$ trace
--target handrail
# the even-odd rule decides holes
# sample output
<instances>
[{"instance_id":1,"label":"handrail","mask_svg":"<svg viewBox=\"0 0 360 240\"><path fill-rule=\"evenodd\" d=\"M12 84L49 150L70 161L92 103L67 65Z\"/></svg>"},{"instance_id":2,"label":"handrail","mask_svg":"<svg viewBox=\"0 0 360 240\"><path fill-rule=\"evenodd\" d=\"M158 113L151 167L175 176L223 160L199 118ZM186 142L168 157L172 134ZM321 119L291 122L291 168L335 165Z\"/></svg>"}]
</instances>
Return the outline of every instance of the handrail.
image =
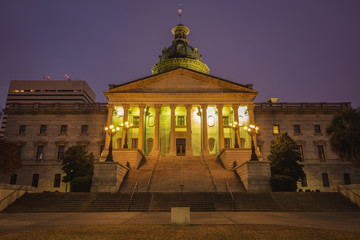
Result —
<instances>
[{"instance_id":1,"label":"handrail","mask_svg":"<svg viewBox=\"0 0 360 240\"><path fill-rule=\"evenodd\" d=\"M180 185L179 185L181 189L182 193L184 188L183 177L183 169L182 164L182 160L180 157Z\"/></svg>"},{"instance_id":2,"label":"handrail","mask_svg":"<svg viewBox=\"0 0 360 240\"><path fill-rule=\"evenodd\" d=\"M24 186L21 186L15 189L9 194L2 199L0 201L0 205L2 201L3 203L3 201L11 196L22 188Z\"/></svg>"},{"instance_id":3,"label":"handrail","mask_svg":"<svg viewBox=\"0 0 360 240\"><path fill-rule=\"evenodd\" d=\"M346 195L342 193L343 195L348 198L352 201L352 199L347 193L350 192L355 199L353 202L359 206L360 208L360 195L359 195L356 193L351 189L344 185L338 185L337 188L339 190L337 191L341 193L341 189L339 188L343 187L346 191L347 190Z\"/></svg>"},{"instance_id":4,"label":"handrail","mask_svg":"<svg viewBox=\"0 0 360 240\"><path fill-rule=\"evenodd\" d=\"M203 160L207 169L208 169L210 176L211 179L214 186L214 190L217 191L217 189L216 182L214 178L210 167L205 158L204 154L202 154Z\"/></svg>"},{"instance_id":5,"label":"handrail","mask_svg":"<svg viewBox=\"0 0 360 240\"><path fill-rule=\"evenodd\" d=\"M150 188L150 186L153 176L155 170L159 159L160 157L160 153L159 153L156 160L151 173L147 186L147 192L149 192Z\"/></svg>"},{"instance_id":6,"label":"handrail","mask_svg":"<svg viewBox=\"0 0 360 240\"><path fill-rule=\"evenodd\" d=\"M229 189L229 192L233 201L235 201L234 197L229 184L227 180L226 183L226 191L227 193Z\"/></svg>"},{"instance_id":7,"label":"handrail","mask_svg":"<svg viewBox=\"0 0 360 240\"><path fill-rule=\"evenodd\" d=\"M130 209L133 202L133 198L135 193L136 188L138 191L138 183L136 180L136 184L135 182L132 193L129 200L129 206L128 210L130 213Z\"/></svg>"}]
</instances>

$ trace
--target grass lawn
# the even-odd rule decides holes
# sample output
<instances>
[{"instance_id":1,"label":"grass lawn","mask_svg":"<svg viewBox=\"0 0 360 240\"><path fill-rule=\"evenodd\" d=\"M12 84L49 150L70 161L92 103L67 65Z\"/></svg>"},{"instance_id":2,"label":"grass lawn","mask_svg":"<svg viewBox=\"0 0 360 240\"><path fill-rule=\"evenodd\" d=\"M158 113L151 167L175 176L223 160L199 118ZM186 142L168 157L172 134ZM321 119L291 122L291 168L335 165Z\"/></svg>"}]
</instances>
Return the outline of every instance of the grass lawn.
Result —
<instances>
[{"instance_id":1,"label":"grass lawn","mask_svg":"<svg viewBox=\"0 0 360 240\"><path fill-rule=\"evenodd\" d=\"M308 228L268 225L198 225L182 226L160 225L96 225L92 226L72 226L32 230L10 233L0 235L0 240L5 240L9 239L16 240L24 239L29 240L40 240L77 239L81 240L94 239L98 240L125 239L182 239L204 239L208 240L215 239L244 239L279 240L284 239L288 240L297 239L311 240L316 239L321 239L332 240L330 239L343 240L360 239L360 233L356 233Z\"/></svg>"}]
</instances>

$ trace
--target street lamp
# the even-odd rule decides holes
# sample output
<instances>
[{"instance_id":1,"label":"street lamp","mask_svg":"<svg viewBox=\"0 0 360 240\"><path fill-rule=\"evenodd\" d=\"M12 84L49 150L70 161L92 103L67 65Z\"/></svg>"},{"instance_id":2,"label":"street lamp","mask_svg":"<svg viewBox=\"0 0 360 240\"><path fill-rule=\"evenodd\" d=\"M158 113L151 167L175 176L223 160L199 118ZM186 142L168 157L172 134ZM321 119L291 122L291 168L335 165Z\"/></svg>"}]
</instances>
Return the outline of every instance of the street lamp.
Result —
<instances>
[{"instance_id":1,"label":"street lamp","mask_svg":"<svg viewBox=\"0 0 360 240\"><path fill-rule=\"evenodd\" d=\"M128 148L127 139L127 131L131 126L132 128L133 124L126 121L125 123L121 123L121 125L125 130L125 139L123 147L125 149L126 147L126 149Z\"/></svg>"},{"instance_id":2,"label":"street lamp","mask_svg":"<svg viewBox=\"0 0 360 240\"><path fill-rule=\"evenodd\" d=\"M239 146L237 136L237 130L240 126L241 125L237 122L234 122L229 124L233 129L234 127L235 133L235 146L233 147L238 148L239 148Z\"/></svg>"},{"instance_id":3,"label":"street lamp","mask_svg":"<svg viewBox=\"0 0 360 240\"><path fill-rule=\"evenodd\" d=\"M113 126L115 125L109 125L111 126L107 126L104 128L107 133L108 133L111 138L110 139L109 151L107 157L105 161L108 162L113 162L112 147L113 144L112 143L113 141L112 140L113 136L121 129L118 127Z\"/></svg>"},{"instance_id":4,"label":"street lamp","mask_svg":"<svg viewBox=\"0 0 360 240\"><path fill-rule=\"evenodd\" d=\"M253 137L258 133L259 127L255 125L252 125L252 124L248 127L244 127L244 130L248 132L251 136L251 148L252 152L250 161L258 161L257 154L256 156L254 142Z\"/></svg>"}]
</instances>

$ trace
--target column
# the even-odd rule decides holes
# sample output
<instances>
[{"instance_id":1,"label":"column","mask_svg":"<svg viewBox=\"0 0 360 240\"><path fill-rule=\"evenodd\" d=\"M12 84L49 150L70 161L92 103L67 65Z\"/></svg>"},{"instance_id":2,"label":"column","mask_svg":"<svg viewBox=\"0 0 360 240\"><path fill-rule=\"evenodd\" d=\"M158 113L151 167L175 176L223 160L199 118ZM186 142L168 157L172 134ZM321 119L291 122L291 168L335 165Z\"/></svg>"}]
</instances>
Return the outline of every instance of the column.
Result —
<instances>
[{"instance_id":1,"label":"column","mask_svg":"<svg viewBox=\"0 0 360 240\"><path fill-rule=\"evenodd\" d=\"M238 116L239 116L238 112L239 104L232 104L233 111L234 117L234 122L240 123L239 122ZM239 128L238 128L234 130L236 131L236 134L235 135L237 136L237 140L240 147L240 137Z\"/></svg>"},{"instance_id":2,"label":"column","mask_svg":"<svg viewBox=\"0 0 360 240\"><path fill-rule=\"evenodd\" d=\"M203 153L204 155L208 155L209 154L208 147L208 140L207 123L207 109L208 105L206 104L201 104L202 112L202 117L203 139Z\"/></svg>"},{"instance_id":3,"label":"column","mask_svg":"<svg viewBox=\"0 0 360 240\"><path fill-rule=\"evenodd\" d=\"M128 104L123 104L124 115L123 118L123 122L124 124L127 120L128 122L128 111L130 107ZM125 143L125 139L126 131L123 127L122 132L122 138L121 147L120 147L122 150ZM130 145L128 141L128 145L131 146L131 143Z\"/></svg>"},{"instance_id":4,"label":"column","mask_svg":"<svg viewBox=\"0 0 360 240\"><path fill-rule=\"evenodd\" d=\"M185 106L187 111L186 120L187 133L186 136L186 156L192 156L192 140L191 135L192 137L191 126L191 113L192 105L188 104L186 105Z\"/></svg>"},{"instance_id":5,"label":"column","mask_svg":"<svg viewBox=\"0 0 360 240\"><path fill-rule=\"evenodd\" d=\"M222 113L223 109L223 104L217 104L218 116L218 123L219 129L218 127L219 133L219 143L220 151L224 149L224 136L223 121L223 117Z\"/></svg>"},{"instance_id":6,"label":"column","mask_svg":"<svg viewBox=\"0 0 360 240\"><path fill-rule=\"evenodd\" d=\"M255 124L254 113L255 104L253 103L251 103L247 105L249 113L250 119L250 124ZM257 143L256 134L253 140L254 140L255 150L256 148L256 153L259 157L259 152L257 150Z\"/></svg>"},{"instance_id":7,"label":"column","mask_svg":"<svg viewBox=\"0 0 360 240\"><path fill-rule=\"evenodd\" d=\"M156 155L159 150L159 124L160 114L161 104L155 104L155 122L154 145L153 150L157 151L155 152Z\"/></svg>"},{"instance_id":8,"label":"column","mask_svg":"<svg viewBox=\"0 0 360 240\"><path fill-rule=\"evenodd\" d=\"M138 149L143 152L143 133L144 125L143 127L144 119L144 110L146 106L145 104L139 104L139 120L138 137Z\"/></svg>"},{"instance_id":9,"label":"column","mask_svg":"<svg viewBox=\"0 0 360 240\"><path fill-rule=\"evenodd\" d=\"M107 118L107 126L110 126L112 123L112 116L114 108L114 105L112 104L107 104L108 113ZM108 149L109 147L110 141L110 137L106 132L105 135L106 133L105 144L105 149ZM104 128L103 131L105 131Z\"/></svg>"},{"instance_id":10,"label":"column","mask_svg":"<svg viewBox=\"0 0 360 240\"><path fill-rule=\"evenodd\" d=\"M175 112L176 106L175 104L171 104L170 106L171 114L171 124L170 139L170 146L169 155L172 156L176 156L176 144L175 127Z\"/></svg>"}]
</instances>

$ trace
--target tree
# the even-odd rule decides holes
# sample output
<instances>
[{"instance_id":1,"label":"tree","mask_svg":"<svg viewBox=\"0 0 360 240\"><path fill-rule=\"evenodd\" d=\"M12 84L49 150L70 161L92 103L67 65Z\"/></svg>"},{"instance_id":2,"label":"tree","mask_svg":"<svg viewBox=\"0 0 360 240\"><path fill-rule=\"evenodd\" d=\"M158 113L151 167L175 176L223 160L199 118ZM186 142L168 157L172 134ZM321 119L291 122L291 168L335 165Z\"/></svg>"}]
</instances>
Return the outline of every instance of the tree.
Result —
<instances>
[{"instance_id":1,"label":"tree","mask_svg":"<svg viewBox=\"0 0 360 240\"><path fill-rule=\"evenodd\" d=\"M326 130L326 133L329 137L330 144L332 151L336 153L340 158L352 162L356 166L360 167L360 110L351 109L342 112L334 116L330 125Z\"/></svg>"},{"instance_id":2,"label":"tree","mask_svg":"<svg viewBox=\"0 0 360 240\"><path fill-rule=\"evenodd\" d=\"M4 141L6 140L0 140L0 171L2 174L9 175L9 176L15 173L22 165L19 156L19 148L16 144L9 142Z\"/></svg>"},{"instance_id":3,"label":"tree","mask_svg":"<svg viewBox=\"0 0 360 240\"><path fill-rule=\"evenodd\" d=\"M276 136L276 142L270 148L270 153L268 159L270 162L271 172L272 178L271 180L273 191L296 191L297 187L297 182L301 180L302 177L304 177L303 165L299 164L301 160L301 156L297 149L297 146L294 140L286 133Z\"/></svg>"},{"instance_id":4,"label":"tree","mask_svg":"<svg viewBox=\"0 0 360 240\"><path fill-rule=\"evenodd\" d=\"M89 191L91 186L91 180L93 175L94 165L94 157L92 153L88 154L85 147L80 145L76 145L78 146L73 146L68 149L64 154L62 165L62 169L66 175L63 178L63 182L70 182L71 191Z\"/></svg>"}]
</instances>

